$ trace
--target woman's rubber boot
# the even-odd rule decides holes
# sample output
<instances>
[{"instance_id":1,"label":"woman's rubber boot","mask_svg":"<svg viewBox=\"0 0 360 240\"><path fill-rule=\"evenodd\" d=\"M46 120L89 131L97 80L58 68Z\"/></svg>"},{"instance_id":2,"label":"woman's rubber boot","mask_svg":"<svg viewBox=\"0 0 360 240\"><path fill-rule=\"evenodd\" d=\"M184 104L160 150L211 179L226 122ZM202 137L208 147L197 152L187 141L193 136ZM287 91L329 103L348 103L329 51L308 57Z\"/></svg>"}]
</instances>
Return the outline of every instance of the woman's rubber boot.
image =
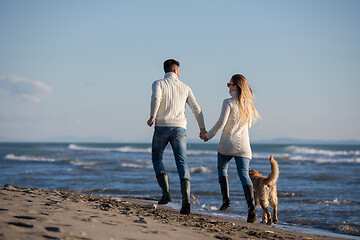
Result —
<instances>
[{"instance_id":1,"label":"woman's rubber boot","mask_svg":"<svg viewBox=\"0 0 360 240\"><path fill-rule=\"evenodd\" d=\"M230 207L229 190L228 178L227 176L223 176L219 178L219 182L221 189L222 196L223 198L223 202L221 208L220 206L220 210L227 210L228 207Z\"/></svg>"},{"instance_id":2,"label":"woman's rubber boot","mask_svg":"<svg viewBox=\"0 0 360 240\"><path fill-rule=\"evenodd\" d=\"M254 196L254 190L252 185L247 185L243 187L244 192L247 204L248 204L248 213L247 222L253 223L257 220L255 199Z\"/></svg>"},{"instance_id":3,"label":"woman's rubber boot","mask_svg":"<svg viewBox=\"0 0 360 240\"><path fill-rule=\"evenodd\" d=\"M158 203L160 205L166 204L171 201L170 193L169 191L169 187L168 174L165 172L158 175L157 178L158 183L162 190L162 196Z\"/></svg>"},{"instance_id":4,"label":"woman's rubber boot","mask_svg":"<svg viewBox=\"0 0 360 240\"><path fill-rule=\"evenodd\" d=\"M181 185L182 202L182 206L180 212L180 214L184 214L186 215L190 214L190 180L186 178L183 178L180 183Z\"/></svg>"}]
</instances>

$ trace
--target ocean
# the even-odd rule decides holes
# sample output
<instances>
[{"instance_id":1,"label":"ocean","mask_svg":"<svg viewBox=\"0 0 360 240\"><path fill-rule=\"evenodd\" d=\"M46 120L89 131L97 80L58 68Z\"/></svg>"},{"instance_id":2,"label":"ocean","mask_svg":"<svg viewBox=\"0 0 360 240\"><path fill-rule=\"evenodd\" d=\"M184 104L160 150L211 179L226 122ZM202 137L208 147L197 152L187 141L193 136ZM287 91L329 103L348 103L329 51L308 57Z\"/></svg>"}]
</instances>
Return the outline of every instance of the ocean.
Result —
<instances>
[{"instance_id":1,"label":"ocean","mask_svg":"<svg viewBox=\"0 0 360 240\"><path fill-rule=\"evenodd\" d=\"M250 163L250 169L256 169L264 175L270 174L269 156L273 153L279 165L280 175L277 186L279 201L278 210L279 226L292 227L298 227L311 230L318 229L325 232L345 234L352 238L359 239L360 229L360 145L334 145L252 144L253 158ZM0 143L0 185L11 184L46 189L60 189L73 192L88 193L117 197L125 196L155 200L161 196L161 191L158 185L152 168L151 155L151 144L115 143ZM231 208L226 211L218 211L222 200L220 189L217 178L217 144L204 143L188 144L188 163L191 171L192 211L200 213L246 220L247 214L247 208L241 184L236 171L234 160L229 164L229 177ZM174 208L180 208L181 201L180 184L171 148L169 145L164 154L164 162L169 175L171 193L173 201L168 205ZM262 214L260 207L257 212L260 219Z\"/></svg>"}]
</instances>

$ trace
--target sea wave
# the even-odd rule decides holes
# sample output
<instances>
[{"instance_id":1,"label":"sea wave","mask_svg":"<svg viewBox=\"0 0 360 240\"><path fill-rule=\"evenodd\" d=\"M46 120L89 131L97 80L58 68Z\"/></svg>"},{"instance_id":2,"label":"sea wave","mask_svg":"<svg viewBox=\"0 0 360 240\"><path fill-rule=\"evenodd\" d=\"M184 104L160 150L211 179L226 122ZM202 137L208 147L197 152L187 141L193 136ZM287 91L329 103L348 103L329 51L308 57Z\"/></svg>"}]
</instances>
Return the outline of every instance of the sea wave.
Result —
<instances>
[{"instance_id":1,"label":"sea wave","mask_svg":"<svg viewBox=\"0 0 360 240\"><path fill-rule=\"evenodd\" d=\"M333 230L343 233L358 236L360 236L360 226L356 224L352 223L340 222L342 223L338 223L335 227L334 225Z\"/></svg>"},{"instance_id":2,"label":"sea wave","mask_svg":"<svg viewBox=\"0 0 360 240\"><path fill-rule=\"evenodd\" d=\"M348 200L339 200L336 198L333 200L325 200L309 199L295 200L295 202L309 204L317 204L334 205L343 205L348 206L355 205L359 205L359 202Z\"/></svg>"},{"instance_id":3,"label":"sea wave","mask_svg":"<svg viewBox=\"0 0 360 240\"><path fill-rule=\"evenodd\" d=\"M293 192L282 192L278 191L278 198L292 198L297 197L300 195Z\"/></svg>"},{"instance_id":4,"label":"sea wave","mask_svg":"<svg viewBox=\"0 0 360 240\"><path fill-rule=\"evenodd\" d=\"M91 166L91 167L95 166L99 164L99 162L95 161L83 161L76 159L75 160L71 160L70 163L71 165L78 166Z\"/></svg>"},{"instance_id":5,"label":"sea wave","mask_svg":"<svg viewBox=\"0 0 360 240\"><path fill-rule=\"evenodd\" d=\"M332 157L339 156L356 156L356 157L360 155L360 150L348 151L343 151L345 150L340 151L332 150L319 149L304 147L295 147L293 153L308 155L319 155Z\"/></svg>"},{"instance_id":6,"label":"sea wave","mask_svg":"<svg viewBox=\"0 0 360 240\"><path fill-rule=\"evenodd\" d=\"M189 150L188 148L187 153L187 155L192 156L207 155L217 155L217 151L205 150Z\"/></svg>"},{"instance_id":7,"label":"sea wave","mask_svg":"<svg viewBox=\"0 0 360 240\"><path fill-rule=\"evenodd\" d=\"M298 146L287 146L280 151L279 153L275 148L273 153L270 148L268 151L270 152L253 152L253 159L265 159L269 158L270 154L275 153L275 159L281 161L313 161L317 163L336 163L340 162L351 163L360 163L360 150L355 149L351 150L330 150L325 148L321 148Z\"/></svg>"},{"instance_id":8,"label":"sea wave","mask_svg":"<svg viewBox=\"0 0 360 240\"><path fill-rule=\"evenodd\" d=\"M360 150L342 151L319 149L309 147L291 146L287 146L285 152L253 152L252 157L254 159L268 159L272 153L275 153L275 159L281 161L313 161L317 163L335 163L339 162L354 163L360 163ZM151 147L145 147L145 148L130 146L131 145L120 147L113 147L83 146L75 144L71 144L67 147L71 150L82 151L91 152L89 151L102 152L108 152L131 153L151 153ZM217 154L217 150L204 150L188 149L187 154L189 156L213 156ZM165 154L172 154L172 149L170 147L165 150Z\"/></svg>"},{"instance_id":9,"label":"sea wave","mask_svg":"<svg viewBox=\"0 0 360 240\"><path fill-rule=\"evenodd\" d=\"M355 163L360 163L360 157L356 157L340 158L335 158L327 157L321 156L323 157L318 156L300 155L291 155L289 159L291 160L302 161L313 161L317 163L336 163L340 162Z\"/></svg>"},{"instance_id":10,"label":"sea wave","mask_svg":"<svg viewBox=\"0 0 360 240\"><path fill-rule=\"evenodd\" d=\"M75 144L71 144L67 147L72 150L83 151L93 151L110 152L114 151L115 152L123 152L147 153L151 153L151 148L136 148L128 146L114 148L96 147L91 147L79 146Z\"/></svg>"},{"instance_id":11,"label":"sea wave","mask_svg":"<svg viewBox=\"0 0 360 240\"><path fill-rule=\"evenodd\" d=\"M199 166L197 167L193 167L189 168L190 172L193 173L213 173L216 171L212 169L204 166Z\"/></svg>"},{"instance_id":12,"label":"sea wave","mask_svg":"<svg viewBox=\"0 0 360 240\"><path fill-rule=\"evenodd\" d=\"M53 162L57 161L56 159L52 158L48 158L36 156L28 156L26 155L18 156L14 154L8 154L3 158L6 159L10 160L25 161L43 162Z\"/></svg>"},{"instance_id":13,"label":"sea wave","mask_svg":"<svg viewBox=\"0 0 360 240\"><path fill-rule=\"evenodd\" d=\"M143 169L152 167L152 165L148 164L141 164L125 163L121 163L120 165L123 167L130 168Z\"/></svg>"},{"instance_id":14,"label":"sea wave","mask_svg":"<svg viewBox=\"0 0 360 240\"><path fill-rule=\"evenodd\" d=\"M145 148L138 148L129 146L119 147L115 147L111 148L107 147L98 147L80 146L75 144L71 144L67 147L71 150L84 151L90 151L111 152L117 152L128 153L126 152L133 153L151 153L151 147ZM187 151L187 155L191 156L210 155L216 155L218 151L204 150L196 150L188 149ZM171 148L167 148L164 153L171 154L172 154L172 150Z\"/></svg>"},{"instance_id":15,"label":"sea wave","mask_svg":"<svg viewBox=\"0 0 360 240\"><path fill-rule=\"evenodd\" d=\"M342 178L341 176L336 176L329 174L322 173L320 174L314 175L312 178L312 179L320 181L334 181L338 180Z\"/></svg>"}]
</instances>

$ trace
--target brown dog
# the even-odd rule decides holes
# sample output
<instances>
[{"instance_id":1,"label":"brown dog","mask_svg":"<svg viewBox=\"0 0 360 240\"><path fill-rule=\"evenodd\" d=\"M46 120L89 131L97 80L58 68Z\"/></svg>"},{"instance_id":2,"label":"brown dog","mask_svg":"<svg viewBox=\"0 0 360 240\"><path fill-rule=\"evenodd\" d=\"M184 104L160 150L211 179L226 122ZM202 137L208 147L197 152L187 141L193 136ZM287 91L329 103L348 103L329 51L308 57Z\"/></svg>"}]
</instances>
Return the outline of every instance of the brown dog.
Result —
<instances>
[{"instance_id":1,"label":"brown dog","mask_svg":"<svg viewBox=\"0 0 360 240\"><path fill-rule=\"evenodd\" d=\"M262 176L262 174L255 170L250 170L249 173L251 179L253 183L255 193L255 197L256 205L262 207L263 211L262 223L267 223L265 224L271 225L271 215L269 209L269 203L273 209L273 222L275 225L278 221L277 214L277 203L278 205L277 190L276 183L279 176L279 170L278 165L274 158L273 159L273 154L270 156L271 172L268 177Z\"/></svg>"}]
</instances>

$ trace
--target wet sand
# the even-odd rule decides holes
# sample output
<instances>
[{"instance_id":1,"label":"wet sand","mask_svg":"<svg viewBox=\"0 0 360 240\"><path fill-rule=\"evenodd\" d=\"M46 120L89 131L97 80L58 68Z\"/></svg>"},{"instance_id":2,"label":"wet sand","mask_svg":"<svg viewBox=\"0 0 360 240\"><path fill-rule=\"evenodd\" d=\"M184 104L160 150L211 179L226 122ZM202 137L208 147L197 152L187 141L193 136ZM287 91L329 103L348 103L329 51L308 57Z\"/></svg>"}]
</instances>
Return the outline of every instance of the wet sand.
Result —
<instances>
[{"instance_id":1,"label":"wet sand","mask_svg":"<svg viewBox=\"0 0 360 240\"><path fill-rule=\"evenodd\" d=\"M182 215L176 210L163 206L158 206L147 201L126 198L118 199L93 195L72 193L56 190L52 191L9 185L0 188L0 239L96 239L179 239L183 240L194 239L200 240L219 239L340 239L338 238L328 237L283 230L258 223L251 224L240 220L222 218L198 214Z\"/></svg>"}]
</instances>

